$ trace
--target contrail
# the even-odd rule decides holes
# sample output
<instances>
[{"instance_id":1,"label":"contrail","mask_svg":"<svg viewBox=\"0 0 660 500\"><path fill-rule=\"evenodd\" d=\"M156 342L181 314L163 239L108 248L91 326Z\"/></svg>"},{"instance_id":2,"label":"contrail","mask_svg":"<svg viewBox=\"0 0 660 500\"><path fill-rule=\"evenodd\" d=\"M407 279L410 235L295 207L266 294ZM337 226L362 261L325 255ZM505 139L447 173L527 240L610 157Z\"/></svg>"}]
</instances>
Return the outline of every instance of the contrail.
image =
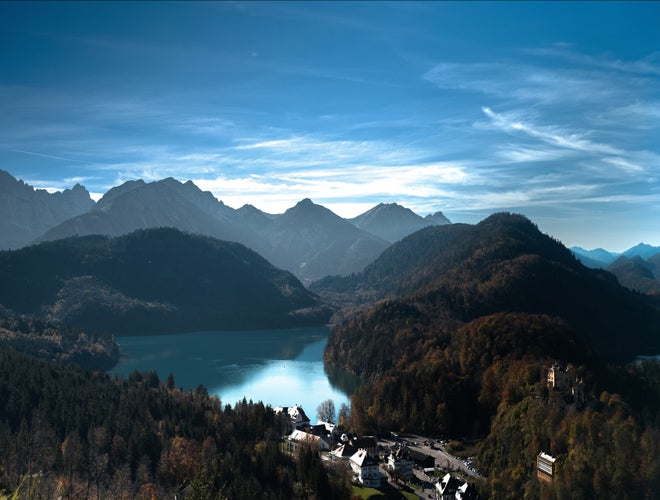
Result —
<instances>
[{"instance_id":1,"label":"contrail","mask_svg":"<svg viewBox=\"0 0 660 500\"><path fill-rule=\"evenodd\" d=\"M27 151L23 150L13 149L11 151L19 153L31 155L48 158L61 160L66 161L82 163L89 163L89 162L73 159L58 156L45 154L34 152Z\"/></svg>"}]
</instances>

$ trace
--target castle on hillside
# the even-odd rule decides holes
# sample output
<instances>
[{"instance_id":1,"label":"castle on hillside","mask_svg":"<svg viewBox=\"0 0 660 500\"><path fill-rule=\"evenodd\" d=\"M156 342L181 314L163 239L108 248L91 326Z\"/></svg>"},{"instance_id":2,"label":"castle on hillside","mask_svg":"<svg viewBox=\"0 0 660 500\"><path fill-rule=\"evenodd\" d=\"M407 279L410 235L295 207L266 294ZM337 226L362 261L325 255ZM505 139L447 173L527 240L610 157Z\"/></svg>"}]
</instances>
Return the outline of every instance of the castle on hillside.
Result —
<instances>
[{"instance_id":1,"label":"castle on hillside","mask_svg":"<svg viewBox=\"0 0 660 500\"><path fill-rule=\"evenodd\" d=\"M548 370L547 378L548 396L548 402L550 406L563 408L572 405L578 405L584 403L584 384L583 380L578 378L574 368L570 363L564 368L559 362L555 362Z\"/></svg>"}]
</instances>

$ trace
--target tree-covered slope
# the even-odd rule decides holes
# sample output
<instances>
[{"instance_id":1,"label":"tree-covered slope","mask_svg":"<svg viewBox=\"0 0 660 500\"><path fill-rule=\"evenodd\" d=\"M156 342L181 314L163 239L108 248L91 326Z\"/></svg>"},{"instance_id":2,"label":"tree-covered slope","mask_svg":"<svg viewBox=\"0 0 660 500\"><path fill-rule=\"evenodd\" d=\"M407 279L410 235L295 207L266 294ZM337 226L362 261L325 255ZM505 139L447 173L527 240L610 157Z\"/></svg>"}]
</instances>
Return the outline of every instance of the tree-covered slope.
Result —
<instances>
[{"instance_id":1,"label":"tree-covered slope","mask_svg":"<svg viewBox=\"0 0 660 500\"><path fill-rule=\"evenodd\" d=\"M647 497L658 487L656 457L660 446L660 378L656 363L623 367L611 364L644 352L659 352L660 315L653 300L623 288L610 273L586 269L560 243L543 234L525 217L499 213L474 226L456 225L424 229L395 244L362 273L343 279L327 279L315 285L324 295L345 300L376 298L382 299L333 329L324 355L327 365L344 367L367 381L352 398L352 426L361 431L397 430L480 438L475 464L487 475L481 492L496 498L562 498ZM555 407L547 386L547 369L557 361L574 366L574 372L584 383L585 401L568 408ZM536 480L535 459L541 450L556 456L559 474L550 487Z\"/></svg>"},{"instance_id":2,"label":"tree-covered slope","mask_svg":"<svg viewBox=\"0 0 660 500\"><path fill-rule=\"evenodd\" d=\"M215 329L269 328L321 324L328 319L329 311L321 305L317 297L306 290L294 276L273 266L257 254L242 245L184 233L173 229L154 229L139 231L116 238L97 236L77 237L44 243L19 250L0 253L0 304L16 312L58 320L91 333L142 334Z\"/></svg>"},{"instance_id":3,"label":"tree-covered slope","mask_svg":"<svg viewBox=\"0 0 660 500\"><path fill-rule=\"evenodd\" d=\"M176 389L173 377L162 383L155 373L133 373L128 380L36 360L0 345L0 497L21 498L66 498L87 499L110 498L348 498L348 488L341 475L327 474L317 454L302 454L297 460L281 451L282 418L261 403L243 402L232 407L207 394L203 386L189 392Z\"/></svg>"},{"instance_id":4,"label":"tree-covered slope","mask_svg":"<svg viewBox=\"0 0 660 500\"><path fill-rule=\"evenodd\" d=\"M542 233L525 217L508 214L496 214L475 225L455 224L424 229L393 245L361 273L343 278L328 278L316 283L312 289L327 298L345 302L360 300L394 299L415 308L432 323L442 320L465 323L485 315L503 312L515 312L552 315L563 319L586 345L607 359L628 360L639 354L660 352L660 315L657 304L620 286L614 276L604 271L585 268L561 243ZM335 340L351 329L342 327L331 337L328 350L331 354Z\"/></svg>"}]
</instances>

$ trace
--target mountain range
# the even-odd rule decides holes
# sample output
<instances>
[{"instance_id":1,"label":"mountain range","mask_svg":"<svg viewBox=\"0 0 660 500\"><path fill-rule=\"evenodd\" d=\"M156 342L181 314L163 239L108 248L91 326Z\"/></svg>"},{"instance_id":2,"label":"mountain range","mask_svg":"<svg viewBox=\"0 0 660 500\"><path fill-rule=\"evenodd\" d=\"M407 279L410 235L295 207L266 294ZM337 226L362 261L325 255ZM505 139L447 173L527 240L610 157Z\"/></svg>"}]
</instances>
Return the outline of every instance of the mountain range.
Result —
<instances>
[{"instance_id":1,"label":"mountain range","mask_svg":"<svg viewBox=\"0 0 660 500\"><path fill-rule=\"evenodd\" d=\"M355 226L379 237L391 243L393 243L418 230L431 225L442 225L452 223L440 212L430 214L423 218L409 209L394 203L385 204L380 202L380 204L360 215L350 220Z\"/></svg>"},{"instance_id":2,"label":"mountain range","mask_svg":"<svg viewBox=\"0 0 660 500\"><path fill-rule=\"evenodd\" d=\"M16 179L7 172L0 170L0 249L15 249L29 244L42 235L49 229L71 218L86 212L94 206L94 202L85 188L78 183L71 189L51 194L44 190L36 190L22 181Z\"/></svg>"},{"instance_id":3,"label":"mountain range","mask_svg":"<svg viewBox=\"0 0 660 500\"><path fill-rule=\"evenodd\" d=\"M570 249L579 260L586 266L592 268L603 268L616 276L620 283L630 289L645 293L660 295L660 247L641 243L620 254L609 252L603 249L587 250L575 246Z\"/></svg>"},{"instance_id":4,"label":"mountain range","mask_svg":"<svg viewBox=\"0 0 660 500\"><path fill-rule=\"evenodd\" d=\"M262 257L240 244L182 232L171 228L139 230L121 237L97 236L71 237L11 251L0 252L0 304L15 313L58 323L96 335L128 335L210 330L277 328L316 325L326 323L332 311L290 273L276 268Z\"/></svg>"},{"instance_id":5,"label":"mountain range","mask_svg":"<svg viewBox=\"0 0 660 500\"><path fill-rule=\"evenodd\" d=\"M69 237L97 234L112 236L124 235L139 229L170 227L223 240L242 243L278 266L290 271L307 284L328 274L348 274L359 271L393 242L423 227L450 223L440 212L424 218L397 204L380 205L355 219L344 219L306 198L282 214L267 214L250 205L234 209L217 200L211 193L202 191L190 181L183 183L171 178L149 183L140 180L127 182L110 190L95 204L87 191L77 184L72 190L54 194L31 188L4 171L0 177L0 191L3 195L0 207L0 218L4 223L0 248L12 249L35 243ZM61 200L80 199L86 203L69 204L74 208L65 213L58 209ZM40 204L41 209L30 208L30 203Z\"/></svg>"}]
</instances>

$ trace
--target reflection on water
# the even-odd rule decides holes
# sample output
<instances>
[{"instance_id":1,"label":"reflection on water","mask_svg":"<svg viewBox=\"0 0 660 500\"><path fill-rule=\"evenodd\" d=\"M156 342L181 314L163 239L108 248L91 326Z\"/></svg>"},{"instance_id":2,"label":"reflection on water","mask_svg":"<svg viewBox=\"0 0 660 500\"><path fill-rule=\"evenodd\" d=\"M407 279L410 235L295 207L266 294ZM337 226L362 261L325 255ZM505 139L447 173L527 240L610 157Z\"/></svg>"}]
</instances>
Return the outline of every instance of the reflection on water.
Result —
<instances>
[{"instance_id":1,"label":"reflection on water","mask_svg":"<svg viewBox=\"0 0 660 500\"><path fill-rule=\"evenodd\" d=\"M337 409L344 403L348 403L348 394L352 393L351 385L333 372L332 384L323 368L323 352L329 331L327 327L279 330L198 332L184 334L130 337L118 337L122 358L112 373L127 375L137 369L143 371L156 371L162 381L172 372L177 386L189 390L203 383L208 389L210 394L218 395L224 403L234 404L243 397L275 406L302 405L314 421L316 408L321 401L332 398Z\"/></svg>"}]
</instances>

